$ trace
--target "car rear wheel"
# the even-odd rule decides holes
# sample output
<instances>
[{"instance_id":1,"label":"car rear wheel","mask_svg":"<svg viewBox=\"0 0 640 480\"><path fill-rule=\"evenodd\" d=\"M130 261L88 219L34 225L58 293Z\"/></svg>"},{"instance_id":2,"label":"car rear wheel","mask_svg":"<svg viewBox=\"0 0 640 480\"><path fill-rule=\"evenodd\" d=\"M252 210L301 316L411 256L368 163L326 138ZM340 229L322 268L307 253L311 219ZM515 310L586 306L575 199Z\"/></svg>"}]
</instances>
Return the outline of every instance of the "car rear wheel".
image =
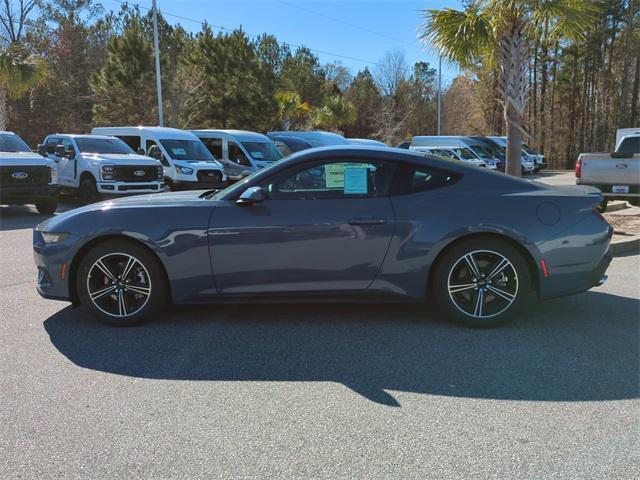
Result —
<instances>
[{"instance_id":1,"label":"car rear wheel","mask_svg":"<svg viewBox=\"0 0 640 480\"><path fill-rule=\"evenodd\" d=\"M526 262L518 250L508 243L498 239L488 238L477 238L461 242L446 252L435 267L433 287L435 291L435 299L441 309L455 321L473 328L491 328L509 321L530 295L531 291L530 273Z\"/></svg>"},{"instance_id":2,"label":"car rear wheel","mask_svg":"<svg viewBox=\"0 0 640 480\"><path fill-rule=\"evenodd\" d=\"M76 288L82 305L101 321L108 324L118 326L128 326L140 323L152 317L164 305L168 290L163 269L153 254L143 247L129 241L119 240L100 244L94 248L81 260L76 279Z\"/></svg>"},{"instance_id":3,"label":"car rear wheel","mask_svg":"<svg viewBox=\"0 0 640 480\"><path fill-rule=\"evenodd\" d=\"M47 215L51 215L56 212L58 207L58 203L55 199L51 201L41 202L35 204L37 210L40 214Z\"/></svg>"}]
</instances>

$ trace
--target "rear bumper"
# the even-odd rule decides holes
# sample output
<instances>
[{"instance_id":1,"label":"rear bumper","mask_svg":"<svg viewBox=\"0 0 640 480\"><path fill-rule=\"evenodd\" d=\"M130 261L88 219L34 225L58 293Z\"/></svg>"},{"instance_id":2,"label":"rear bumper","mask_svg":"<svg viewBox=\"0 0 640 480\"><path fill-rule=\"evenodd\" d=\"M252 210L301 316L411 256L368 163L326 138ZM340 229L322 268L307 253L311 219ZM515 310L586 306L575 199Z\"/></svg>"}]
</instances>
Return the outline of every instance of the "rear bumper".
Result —
<instances>
[{"instance_id":1,"label":"rear bumper","mask_svg":"<svg viewBox=\"0 0 640 480\"><path fill-rule=\"evenodd\" d=\"M594 214L571 228L562 232L560 237L539 245L542 257L548 266L548 277L539 276L539 299L549 299L583 292L599 285L612 259L609 249L610 242L613 232L613 228Z\"/></svg>"},{"instance_id":2,"label":"rear bumper","mask_svg":"<svg viewBox=\"0 0 640 480\"><path fill-rule=\"evenodd\" d=\"M581 185L586 185L594 187L600 190L605 197L607 198L623 200L630 199L636 199L640 198L640 185L626 184L629 188L629 191L626 193L612 193L613 184L603 184L588 182L586 182L579 178L576 179L576 184ZM626 185L623 183L621 183L621 185Z\"/></svg>"},{"instance_id":3,"label":"rear bumper","mask_svg":"<svg viewBox=\"0 0 640 480\"><path fill-rule=\"evenodd\" d=\"M7 186L3 185L0 189L0 203L30 204L57 200L58 187L54 185L28 186Z\"/></svg>"}]
</instances>

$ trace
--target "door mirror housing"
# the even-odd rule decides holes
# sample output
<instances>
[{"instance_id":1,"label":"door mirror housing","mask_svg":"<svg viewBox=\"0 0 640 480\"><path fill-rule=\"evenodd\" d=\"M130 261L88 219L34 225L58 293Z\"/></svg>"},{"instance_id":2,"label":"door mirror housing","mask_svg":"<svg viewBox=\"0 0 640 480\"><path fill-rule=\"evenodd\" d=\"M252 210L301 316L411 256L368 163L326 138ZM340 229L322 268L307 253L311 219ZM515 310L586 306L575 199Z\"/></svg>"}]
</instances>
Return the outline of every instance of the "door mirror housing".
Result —
<instances>
[{"instance_id":1,"label":"door mirror housing","mask_svg":"<svg viewBox=\"0 0 640 480\"><path fill-rule=\"evenodd\" d=\"M46 146L43 144L38 144L37 148L37 152L42 156L47 158L48 154Z\"/></svg>"},{"instance_id":2,"label":"door mirror housing","mask_svg":"<svg viewBox=\"0 0 640 480\"><path fill-rule=\"evenodd\" d=\"M146 156L146 152L145 152L144 148L139 147L136 151L138 155L141 155Z\"/></svg>"},{"instance_id":3,"label":"door mirror housing","mask_svg":"<svg viewBox=\"0 0 640 480\"><path fill-rule=\"evenodd\" d=\"M251 187L244 191L236 202L237 205L245 206L249 206L258 203L263 202L267 197L265 190L261 187L255 186Z\"/></svg>"},{"instance_id":4,"label":"door mirror housing","mask_svg":"<svg viewBox=\"0 0 640 480\"><path fill-rule=\"evenodd\" d=\"M55 156L62 158L66 157L67 158L72 158L73 156L74 155L69 152L68 153L64 145L57 145L55 148L54 152Z\"/></svg>"}]
</instances>

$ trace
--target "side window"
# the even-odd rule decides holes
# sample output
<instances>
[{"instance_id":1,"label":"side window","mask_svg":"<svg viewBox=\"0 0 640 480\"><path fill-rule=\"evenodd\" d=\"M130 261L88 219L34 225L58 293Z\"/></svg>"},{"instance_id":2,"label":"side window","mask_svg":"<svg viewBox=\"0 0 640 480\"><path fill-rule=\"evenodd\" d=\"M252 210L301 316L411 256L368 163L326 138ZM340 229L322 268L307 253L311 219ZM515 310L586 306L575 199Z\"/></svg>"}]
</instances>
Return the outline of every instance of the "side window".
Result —
<instances>
[{"instance_id":1,"label":"side window","mask_svg":"<svg viewBox=\"0 0 640 480\"><path fill-rule=\"evenodd\" d=\"M216 159L220 159L223 157L222 152L222 139L218 138L201 138L201 140L209 151L214 157Z\"/></svg>"},{"instance_id":2,"label":"side window","mask_svg":"<svg viewBox=\"0 0 640 480\"><path fill-rule=\"evenodd\" d=\"M59 143L60 145L60 139L57 137L50 137L46 140L45 144L46 150L48 154L54 154L55 152L55 148Z\"/></svg>"},{"instance_id":3,"label":"side window","mask_svg":"<svg viewBox=\"0 0 640 480\"><path fill-rule=\"evenodd\" d=\"M328 162L320 162L310 166L288 170L267 181L263 187L267 189L271 198L276 199L324 199L377 197L387 195L395 170L395 164L379 161L330 161Z\"/></svg>"},{"instance_id":4,"label":"side window","mask_svg":"<svg viewBox=\"0 0 640 480\"><path fill-rule=\"evenodd\" d=\"M146 140L146 148L147 156L160 160L161 164L166 167L170 167L170 163L168 161L160 148L155 141L151 140Z\"/></svg>"},{"instance_id":5,"label":"side window","mask_svg":"<svg viewBox=\"0 0 640 480\"><path fill-rule=\"evenodd\" d=\"M141 141L140 136L128 136L121 135L117 136L119 138L123 141L135 151L137 152L137 151L141 146Z\"/></svg>"},{"instance_id":6,"label":"side window","mask_svg":"<svg viewBox=\"0 0 640 480\"><path fill-rule=\"evenodd\" d=\"M395 196L431 190L448 186L456 183L461 178L460 174L426 166L407 164L402 164L398 167L391 190L391 195Z\"/></svg>"},{"instance_id":7,"label":"side window","mask_svg":"<svg viewBox=\"0 0 640 480\"><path fill-rule=\"evenodd\" d=\"M289 147L285 144L284 143L279 141L275 141L276 146L283 156L287 156L293 153Z\"/></svg>"},{"instance_id":8,"label":"side window","mask_svg":"<svg viewBox=\"0 0 640 480\"><path fill-rule=\"evenodd\" d=\"M245 166L251 166L251 164L244 153L239 146L239 145L234 142L228 141L228 155L230 160L240 165Z\"/></svg>"}]
</instances>

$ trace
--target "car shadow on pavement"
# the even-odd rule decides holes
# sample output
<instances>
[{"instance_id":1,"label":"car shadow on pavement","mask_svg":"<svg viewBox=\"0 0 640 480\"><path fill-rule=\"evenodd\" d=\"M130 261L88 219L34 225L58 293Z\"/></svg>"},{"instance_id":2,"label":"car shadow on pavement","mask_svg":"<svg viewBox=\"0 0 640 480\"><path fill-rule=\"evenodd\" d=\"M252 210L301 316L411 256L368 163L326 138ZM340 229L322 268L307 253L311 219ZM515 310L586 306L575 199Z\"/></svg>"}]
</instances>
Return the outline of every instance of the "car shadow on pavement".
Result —
<instances>
[{"instance_id":1,"label":"car shadow on pavement","mask_svg":"<svg viewBox=\"0 0 640 480\"><path fill-rule=\"evenodd\" d=\"M43 215L38 213L34 206L21 205L0 206L0 231L5 231L25 229L30 229L54 215ZM82 205L75 199L69 199L59 204L56 214L62 213Z\"/></svg>"},{"instance_id":2,"label":"car shadow on pavement","mask_svg":"<svg viewBox=\"0 0 640 480\"><path fill-rule=\"evenodd\" d=\"M238 306L174 307L163 318L142 326L121 329L100 325L80 309L65 308L46 320L44 326L56 348L77 366L122 375L153 379L216 381L327 381L340 382L372 401L391 406L400 406L388 390L471 398L543 401L594 401L636 398L639 393L639 300L596 292L533 305L513 323L494 330L473 330L450 324L436 314L424 315L424 306L404 305L251 305Z\"/></svg>"}]
</instances>

